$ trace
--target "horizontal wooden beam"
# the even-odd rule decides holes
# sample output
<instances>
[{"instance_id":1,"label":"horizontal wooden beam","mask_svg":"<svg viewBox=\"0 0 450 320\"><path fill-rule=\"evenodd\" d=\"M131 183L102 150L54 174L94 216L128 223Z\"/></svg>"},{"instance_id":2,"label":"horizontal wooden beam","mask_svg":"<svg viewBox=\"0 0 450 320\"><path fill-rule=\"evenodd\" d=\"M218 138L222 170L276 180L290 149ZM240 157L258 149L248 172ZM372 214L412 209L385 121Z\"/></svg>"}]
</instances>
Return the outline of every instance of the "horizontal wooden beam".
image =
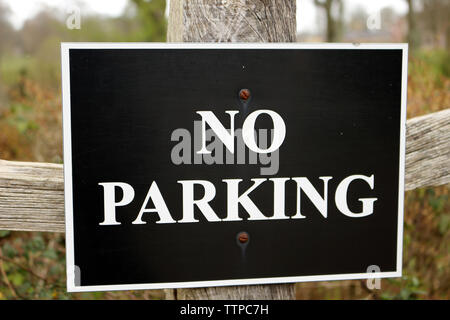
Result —
<instances>
[{"instance_id":1,"label":"horizontal wooden beam","mask_svg":"<svg viewBox=\"0 0 450 320\"><path fill-rule=\"evenodd\" d=\"M411 119L407 121L406 150L405 173L405 189L410 190L427 186L438 186L450 183L450 109L446 109L442 111Z\"/></svg>"},{"instance_id":2,"label":"horizontal wooden beam","mask_svg":"<svg viewBox=\"0 0 450 320\"><path fill-rule=\"evenodd\" d=\"M7 161L0 160L0 229L5 230L39 231L50 232L65 232L64 211L64 199L63 166L59 164ZM443 185L450 182L450 108L442 111L416 118L407 121L406 156L405 190L411 190L419 187Z\"/></svg>"},{"instance_id":3,"label":"horizontal wooden beam","mask_svg":"<svg viewBox=\"0 0 450 320\"><path fill-rule=\"evenodd\" d=\"M24 162L17 162L0 160L0 229L7 230L39 231L58 232L65 232L64 209L64 197L63 166L59 164Z\"/></svg>"}]
</instances>

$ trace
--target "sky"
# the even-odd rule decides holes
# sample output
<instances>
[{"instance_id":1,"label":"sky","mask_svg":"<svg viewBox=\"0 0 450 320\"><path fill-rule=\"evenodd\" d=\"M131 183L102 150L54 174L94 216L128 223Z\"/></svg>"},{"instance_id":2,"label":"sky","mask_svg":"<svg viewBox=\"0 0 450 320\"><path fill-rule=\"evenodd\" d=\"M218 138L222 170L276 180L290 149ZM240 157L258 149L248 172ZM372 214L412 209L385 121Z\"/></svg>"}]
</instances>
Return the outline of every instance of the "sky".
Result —
<instances>
[{"instance_id":1,"label":"sky","mask_svg":"<svg viewBox=\"0 0 450 320\"><path fill-rule=\"evenodd\" d=\"M118 16L122 14L129 0L72 0L68 1L60 0L3 0L10 8L12 12L10 16L10 20L16 28L20 28L24 21L37 13L39 9L46 6L59 9L63 12L67 11L71 5L78 4L81 9L81 14L85 12L108 15L109 16ZM395 10L398 14L403 14L407 12L407 8L406 1L402 0L345 0L345 13L347 17L353 9L359 7L363 7L370 15L385 7L390 7ZM317 22L317 10L313 0L297 0L297 32L317 32L318 25Z\"/></svg>"},{"instance_id":2,"label":"sky","mask_svg":"<svg viewBox=\"0 0 450 320\"><path fill-rule=\"evenodd\" d=\"M370 15L375 13L386 7L390 7L398 14L402 15L408 12L408 8L405 0L344 0L344 15L347 19L353 10L359 7L363 8ZM318 25L317 20L317 14L319 9L314 5L314 0L297 0L297 32L317 32Z\"/></svg>"}]
</instances>

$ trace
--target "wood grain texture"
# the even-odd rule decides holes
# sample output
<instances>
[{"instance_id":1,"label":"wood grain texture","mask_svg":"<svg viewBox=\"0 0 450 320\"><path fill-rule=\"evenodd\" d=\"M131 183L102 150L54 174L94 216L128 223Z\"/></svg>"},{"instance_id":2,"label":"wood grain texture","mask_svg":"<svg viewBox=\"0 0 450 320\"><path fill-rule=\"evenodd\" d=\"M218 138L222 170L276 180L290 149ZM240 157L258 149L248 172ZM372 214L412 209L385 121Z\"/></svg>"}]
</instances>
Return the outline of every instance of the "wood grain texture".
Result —
<instances>
[{"instance_id":1,"label":"wood grain texture","mask_svg":"<svg viewBox=\"0 0 450 320\"><path fill-rule=\"evenodd\" d=\"M35 231L64 232L65 228L64 213L64 197L63 174L62 165L46 163L14 162L10 161L0 160L0 229L12 230Z\"/></svg>"},{"instance_id":2,"label":"wood grain texture","mask_svg":"<svg viewBox=\"0 0 450 320\"><path fill-rule=\"evenodd\" d=\"M167 38L169 42L296 42L296 0L171 0L168 30Z\"/></svg>"},{"instance_id":3,"label":"wood grain texture","mask_svg":"<svg viewBox=\"0 0 450 320\"><path fill-rule=\"evenodd\" d=\"M189 289L176 289L176 294L175 298L179 300L259 300L295 300L295 284L268 284L266 285L238 286L218 287L199 288Z\"/></svg>"},{"instance_id":4,"label":"wood grain texture","mask_svg":"<svg viewBox=\"0 0 450 320\"><path fill-rule=\"evenodd\" d=\"M436 186L450 183L450 109L444 109L446 110L415 118L407 121L407 127L405 173L405 189L410 190L421 187L428 186Z\"/></svg>"}]
</instances>

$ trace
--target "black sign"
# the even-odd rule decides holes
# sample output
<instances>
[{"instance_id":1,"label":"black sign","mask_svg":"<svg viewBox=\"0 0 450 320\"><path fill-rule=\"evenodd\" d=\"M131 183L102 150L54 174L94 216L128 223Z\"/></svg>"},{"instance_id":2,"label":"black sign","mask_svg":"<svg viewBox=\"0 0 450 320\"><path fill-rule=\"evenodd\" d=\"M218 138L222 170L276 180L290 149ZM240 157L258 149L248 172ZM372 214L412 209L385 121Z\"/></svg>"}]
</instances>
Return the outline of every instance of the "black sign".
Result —
<instances>
[{"instance_id":1,"label":"black sign","mask_svg":"<svg viewBox=\"0 0 450 320\"><path fill-rule=\"evenodd\" d=\"M257 45L141 44L62 44L65 181L68 283L68 291L186 287L389 277L401 276L407 54L407 45L311 45L289 44Z\"/></svg>"}]
</instances>

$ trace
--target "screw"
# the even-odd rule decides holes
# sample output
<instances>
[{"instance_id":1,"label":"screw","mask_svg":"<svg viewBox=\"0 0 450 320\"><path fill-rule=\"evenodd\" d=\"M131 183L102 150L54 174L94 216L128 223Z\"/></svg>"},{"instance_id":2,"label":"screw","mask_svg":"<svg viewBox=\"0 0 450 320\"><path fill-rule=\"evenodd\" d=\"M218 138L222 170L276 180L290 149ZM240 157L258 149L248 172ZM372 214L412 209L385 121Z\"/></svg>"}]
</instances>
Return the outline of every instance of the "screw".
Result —
<instances>
[{"instance_id":1,"label":"screw","mask_svg":"<svg viewBox=\"0 0 450 320\"><path fill-rule=\"evenodd\" d=\"M239 242L244 243L248 242L249 238L249 237L248 233L244 232L240 232L242 233L239 233L238 238Z\"/></svg>"},{"instance_id":2,"label":"screw","mask_svg":"<svg viewBox=\"0 0 450 320\"><path fill-rule=\"evenodd\" d=\"M249 99L251 94L250 91L251 90L245 89L241 89L239 93L239 95L240 99L244 100L248 100Z\"/></svg>"}]
</instances>

